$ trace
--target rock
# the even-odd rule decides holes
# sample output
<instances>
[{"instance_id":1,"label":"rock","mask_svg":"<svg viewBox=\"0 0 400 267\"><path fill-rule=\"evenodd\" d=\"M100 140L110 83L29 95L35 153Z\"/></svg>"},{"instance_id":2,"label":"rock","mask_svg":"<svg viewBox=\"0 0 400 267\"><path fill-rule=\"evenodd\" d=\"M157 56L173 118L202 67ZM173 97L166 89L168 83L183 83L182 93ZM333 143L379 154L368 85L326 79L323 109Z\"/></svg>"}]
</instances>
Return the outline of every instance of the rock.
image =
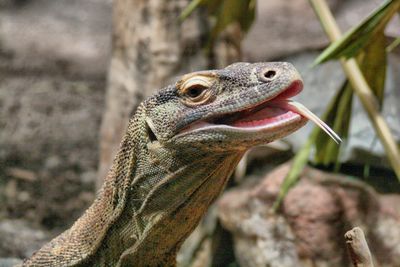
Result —
<instances>
[{"instance_id":1,"label":"rock","mask_svg":"<svg viewBox=\"0 0 400 267\"><path fill-rule=\"evenodd\" d=\"M0 135L0 160L4 161L8 159L21 160L26 164L33 161L44 161L44 154L48 159L45 164L48 169L58 165L61 157L64 165L66 158L72 164L88 166L85 161L89 161L92 168L96 166L97 162L96 152L104 94L102 82L90 81L72 81L58 78L44 77L9 77L3 77L0 86L0 111L3 116L0 117L0 124L2 128Z\"/></svg>"},{"instance_id":2,"label":"rock","mask_svg":"<svg viewBox=\"0 0 400 267\"><path fill-rule=\"evenodd\" d=\"M269 61L278 59L300 51L316 49L320 49L328 44L328 40L308 0L302 0L280 1L279 0L267 1L258 0L257 3L257 13L255 22L248 33L245 37L243 43L243 55L245 61ZM356 25L381 3L373 0L349 0L345 1L337 0L331 0L327 1L340 27L344 31ZM400 28L400 22L397 20L390 24L388 33L397 36Z\"/></svg>"},{"instance_id":3,"label":"rock","mask_svg":"<svg viewBox=\"0 0 400 267\"><path fill-rule=\"evenodd\" d=\"M252 201L247 201L252 198L251 191L247 190L234 190L224 194L222 198L218 203L219 211L219 217L223 226L233 234L235 256L237 261L241 267L252 266L263 266L280 267L299 266L299 259L297 254L295 245L293 242L294 236L286 220L280 216L271 216L260 201L256 200Z\"/></svg>"},{"instance_id":4,"label":"rock","mask_svg":"<svg viewBox=\"0 0 400 267\"><path fill-rule=\"evenodd\" d=\"M288 55L305 49L320 48L325 44L327 44L327 40L311 7L308 1L304 0L290 1L262 1L257 1L256 19L250 30L243 40L243 55L246 61L268 61ZM331 1L335 5L341 0Z\"/></svg>"},{"instance_id":5,"label":"rock","mask_svg":"<svg viewBox=\"0 0 400 267\"><path fill-rule=\"evenodd\" d=\"M51 227L70 224L88 205L91 201L86 196L83 200L76 197L82 192L89 192L93 190L94 181L93 176L96 172L98 157L97 151L98 145L98 137L104 97L104 81L90 80L81 80L73 81L65 77L54 77L43 75L32 76L28 75L18 76L8 73L1 78L0 89L0 129L0 162L5 168L0 171L5 173L4 181L0 186L0 191L5 197L0 208L7 216L28 218L32 221ZM20 169L25 171L15 172ZM65 203L69 203L67 208Z\"/></svg>"},{"instance_id":6,"label":"rock","mask_svg":"<svg viewBox=\"0 0 400 267\"><path fill-rule=\"evenodd\" d=\"M310 257L314 259L322 258L327 260L333 265L340 263L340 258L342 253L340 244L341 234L341 214L342 210L338 204L334 195L329 192L329 189L319 185L311 184L304 184L301 186L295 187L284 201L284 208L286 217L297 237L297 245L298 253L301 258L305 258ZM332 254L333 250L337 255ZM332 224L338 224L332 227Z\"/></svg>"},{"instance_id":7,"label":"rock","mask_svg":"<svg viewBox=\"0 0 400 267\"><path fill-rule=\"evenodd\" d=\"M51 155L53 156L48 157L45 162L44 164L44 168L50 171L55 169L60 168L60 167L62 163L62 159L56 155Z\"/></svg>"},{"instance_id":8,"label":"rock","mask_svg":"<svg viewBox=\"0 0 400 267\"><path fill-rule=\"evenodd\" d=\"M91 1L60 1L38 0L32 1L18 0L8 0L0 2L0 111L2 115L0 119L0 162L6 166L30 170L36 174L41 173L37 178L41 182L45 176L51 173L57 173L58 177L63 177L67 169L72 170L73 174L70 178L78 176L81 172L85 173L94 172L97 167L97 159L98 135L105 97L105 75L107 71L110 51L111 11L111 0ZM82 180L87 182L87 174Z\"/></svg>"},{"instance_id":9,"label":"rock","mask_svg":"<svg viewBox=\"0 0 400 267\"><path fill-rule=\"evenodd\" d=\"M226 192L218 202L218 214L223 226L232 233L234 240L235 256L241 266L311 266L349 266L343 236L345 232L355 226L361 226L366 233L372 253L377 252L377 260L386 266L398 266L400 248L398 228L400 221L400 211L395 208L387 208L388 203L387 196L378 194L371 188L362 182L342 176L329 174L307 167L303 173L300 181L288 194L283 202L281 211L277 214L270 213L270 209L278 194L280 186L289 168L289 164L284 164L274 170L256 184L251 186L244 185ZM390 207L398 207L400 203L400 197L396 195L390 201Z\"/></svg>"},{"instance_id":10,"label":"rock","mask_svg":"<svg viewBox=\"0 0 400 267\"><path fill-rule=\"evenodd\" d=\"M380 198L380 211L378 219L375 226L371 230L372 241L377 245L373 246L374 250L372 252L379 262L382 262L382 266L400 266L400 195L385 195Z\"/></svg>"},{"instance_id":11,"label":"rock","mask_svg":"<svg viewBox=\"0 0 400 267\"><path fill-rule=\"evenodd\" d=\"M81 76L94 75L104 75L108 67L110 51L111 13L111 1L107 0L95 1L66 1L36 0L34 1L25 1L21 4L7 5L0 9L0 52L8 55L12 61L0 63L0 67L7 67L11 65L15 68L32 69L44 69L48 72L59 71Z\"/></svg>"},{"instance_id":12,"label":"rock","mask_svg":"<svg viewBox=\"0 0 400 267\"><path fill-rule=\"evenodd\" d=\"M97 172L95 171L89 171L82 173L80 176L80 178L83 184L94 184L96 181L97 176Z\"/></svg>"},{"instance_id":13,"label":"rock","mask_svg":"<svg viewBox=\"0 0 400 267\"><path fill-rule=\"evenodd\" d=\"M1 238L0 247L0 257L7 257L26 258L32 255L33 252L37 250L46 242L50 239L49 234L41 230L33 228L25 221L19 220L4 220L0 222L0 234Z\"/></svg>"},{"instance_id":14,"label":"rock","mask_svg":"<svg viewBox=\"0 0 400 267\"><path fill-rule=\"evenodd\" d=\"M15 258L0 258L0 267L12 267L18 264L21 264L22 262L22 260Z\"/></svg>"}]
</instances>

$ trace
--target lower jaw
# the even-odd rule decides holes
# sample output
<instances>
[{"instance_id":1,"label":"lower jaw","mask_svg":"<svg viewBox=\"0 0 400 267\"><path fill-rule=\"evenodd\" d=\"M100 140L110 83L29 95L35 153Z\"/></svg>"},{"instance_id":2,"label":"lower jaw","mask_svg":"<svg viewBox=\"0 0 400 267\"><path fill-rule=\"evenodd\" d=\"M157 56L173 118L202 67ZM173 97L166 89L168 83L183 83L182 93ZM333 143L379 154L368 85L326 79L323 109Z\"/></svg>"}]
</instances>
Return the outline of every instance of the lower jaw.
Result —
<instances>
[{"instance_id":1,"label":"lower jaw","mask_svg":"<svg viewBox=\"0 0 400 267\"><path fill-rule=\"evenodd\" d=\"M221 123L216 124L209 122L202 121L195 124L181 132L180 134L184 134L188 132L192 132L212 130L218 130L230 132L247 133L253 132L255 133L260 132L264 132L268 131L273 132L282 128L288 127L293 124L301 123L302 120L307 121L304 117L294 112L288 111L282 116L278 117L268 117L261 120L241 120L225 124Z\"/></svg>"},{"instance_id":2,"label":"lower jaw","mask_svg":"<svg viewBox=\"0 0 400 267\"><path fill-rule=\"evenodd\" d=\"M293 121L301 117L300 115L291 111L284 111L279 115L272 117L268 117L260 118L252 120L246 119L248 120L240 120L233 123L230 126L243 129L247 129L268 128L272 128L275 126L279 127L281 125L287 124L288 122Z\"/></svg>"},{"instance_id":3,"label":"lower jaw","mask_svg":"<svg viewBox=\"0 0 400 267\"><path fill-rule=\"evenodd\" d=\"M227 131L224 131L224 136L229 137L227 141L232 148L232 149L241 150L245 151L259 145L267 144L285 137L291 134L301 128L306 124L308 120L300 116L295 119L283 124L277 125L273 127L249 128L236 128L227 129Z\"/></svg>"}]
</instances>

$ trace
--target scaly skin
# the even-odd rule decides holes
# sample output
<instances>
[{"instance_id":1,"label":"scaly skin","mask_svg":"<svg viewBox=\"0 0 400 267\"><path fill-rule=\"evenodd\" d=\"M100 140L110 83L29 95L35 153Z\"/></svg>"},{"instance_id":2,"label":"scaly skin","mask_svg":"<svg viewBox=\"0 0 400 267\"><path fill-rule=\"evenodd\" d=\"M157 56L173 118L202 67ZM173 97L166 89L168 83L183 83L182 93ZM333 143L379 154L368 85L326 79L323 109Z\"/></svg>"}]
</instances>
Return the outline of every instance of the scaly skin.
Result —
<instances>
[{"instance_id":1,"label":"scaly skin","mask_svg":"<svg viewBox=\"0 0 400 267\"><path fill-rule=\"evenodd\" d=\"M71 228L52 240L23 263L23 266L174 266L176 253L182 243L193 230L209 206L222 191L229 177L245 151L256 145L267 143L287 135L304 125L307 119L299 115L278 124L245 129L238 127L227 127L244 115L239 111L248 110L273 98L294 84L301 85L300 77L292 65L285 63L236 63L224 69L198 72L185 75L175 84L162 89L142 103L130 121L116 158L102 188L93 204ZM205 126L200 122L211 122L213 127Z\"/></svg>"}]
</instances>

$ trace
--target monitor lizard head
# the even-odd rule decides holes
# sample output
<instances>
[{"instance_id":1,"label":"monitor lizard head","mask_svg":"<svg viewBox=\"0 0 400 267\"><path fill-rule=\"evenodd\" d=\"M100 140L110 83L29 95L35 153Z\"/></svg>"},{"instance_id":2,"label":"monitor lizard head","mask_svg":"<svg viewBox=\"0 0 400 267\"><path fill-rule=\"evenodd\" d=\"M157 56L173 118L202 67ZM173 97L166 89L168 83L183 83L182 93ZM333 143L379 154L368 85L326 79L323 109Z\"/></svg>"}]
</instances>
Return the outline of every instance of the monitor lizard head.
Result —
<instances>
[{"instance_id":1,"label":"monitor lizard head","mask_svg":"<svg viewBox=\"0 0 400 267\"><path fill-rule=\"evenodd\" d=\"M303 86L301 78L297 71L290 63L280 62L271 63L236 63L220 70L200 71L184 75L174 84L147 101L150 108L146 112L146 119L151 136L165 146L182 146L219 151L246 150L256 145L270 142L283 137L302 127L308 119L285 104L286 100L300 92Z\"/></svg>"}]
</instances>

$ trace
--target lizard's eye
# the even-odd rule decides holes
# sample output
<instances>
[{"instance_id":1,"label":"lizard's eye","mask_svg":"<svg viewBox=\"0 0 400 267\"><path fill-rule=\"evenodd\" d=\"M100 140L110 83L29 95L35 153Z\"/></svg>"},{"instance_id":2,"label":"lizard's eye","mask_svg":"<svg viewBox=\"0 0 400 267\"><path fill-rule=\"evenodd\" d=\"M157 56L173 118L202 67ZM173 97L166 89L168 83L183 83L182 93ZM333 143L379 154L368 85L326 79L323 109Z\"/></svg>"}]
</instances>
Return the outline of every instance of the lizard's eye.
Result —
<instances>
[{"instance_id":1,"label":"lizard's eye","mask_svg":"<svg viewBox=\"0 0 400 267\"><path fill-rule=\"evenodd\" d=\"M178 82L177 86L181 96L182 96L182 100L184 104L191 107L204 104L209 102L212 98L213 93L210 88L215 80L215 78L211 76L198 75L194 75L189 77Z\"/></svg>"},{"instance_id":2,"label":"lizard's eye","mask_svg":"<svg viewBox=\"0 0 400 267\"><path fill-rule=\"evenodd\" d=\"M187 89L186 94L189 97L193 99L195 99L202 95L202 93L208 88L202 85L198 84L199 85L194 85Z\"/></svg>"}]
</instances>

